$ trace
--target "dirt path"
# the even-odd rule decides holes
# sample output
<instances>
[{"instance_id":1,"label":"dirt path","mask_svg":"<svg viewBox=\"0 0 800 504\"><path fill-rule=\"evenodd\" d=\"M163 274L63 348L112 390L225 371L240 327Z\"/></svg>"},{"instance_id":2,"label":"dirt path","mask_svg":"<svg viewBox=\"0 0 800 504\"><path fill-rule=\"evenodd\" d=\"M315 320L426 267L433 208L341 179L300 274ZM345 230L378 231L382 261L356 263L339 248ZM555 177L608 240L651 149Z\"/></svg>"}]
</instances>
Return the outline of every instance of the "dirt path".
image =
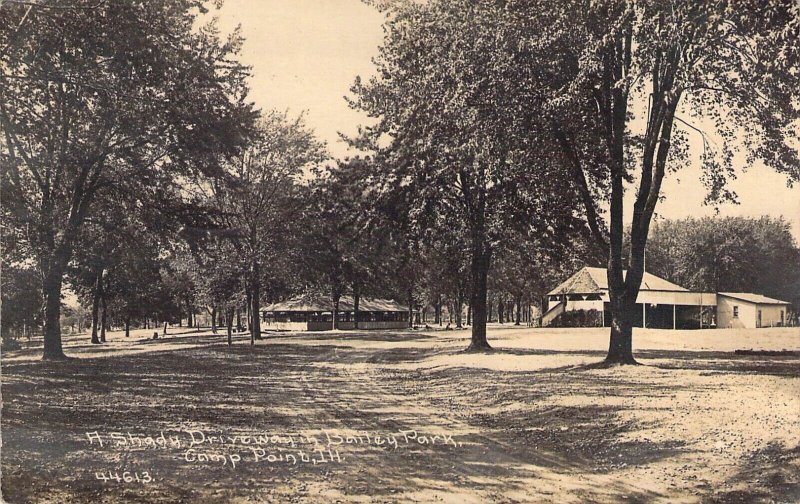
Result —
<instances>
[{"instance_id":1,"label":"dirt path","mask_svg":"<svg viewBox=\"0 0 800 504\"><path fill-rule=\"evenodd\" d=\"M364 430L387 428L394 431L437 432L452 433L459 441L458 449L445 451L428 451L425 458L432 458L430 467L441 468L427 477L419 477L415 483L425 485L426 491L402 492L402 498L424 502L438 500L450 502L498 502L529 501L546 502L553 499L561 503L571 499L564 489L580 487L584 490L571 496L575 502L581 501L595 488L622 483L593 475L576 476L572 470L577 468L576 461L543 447L533 447L511 442L500 431L476 428L451 411L437 406L422 394L414 393L414 385L391 390L387 384L387 375L379 366L369 365L363 361L342 363L338 368L343 370L349 383L356 385L361 395L372 395L375 401L388 406L372 408L368 405L357 408L365 420ZM352 421L352 403L336 404L340 418ZM388 421L370 420L369 412L389 413ZM646 490L630 485L633 493L644 494ZM437 396L438 401L445 397L445 393Z\"/></svg>"},{"instance_id":2,"label":"dirt path","mask_svg":"<svg viewBox=\"0 0 800 504\"><path fill-rule=\"evenodd\" d=\"M461 353L467 333L351 333L277 336L250 348L242 335L232 348L220 343L220 336L187 335L157 342L116 340L105 348L79 347L80 360L46 365L23 352L3 361L3 492L7 502L575 502L791 502L800 498L800 360L796 358L739 356L707 349L712 342L672 342L671 347L638 351L647 367L594 371L581 366L601 357L592 336L508 329L491 334L499 350L491 355ZM165 433L181 442L180 447L108 446L117 431L140 439ZM104 471L140 474L147 469L154 479L148 483L96 479ZM771 345L793 346L800 333L772 333L762 338ZM287 463L289 454L316 455L335 452L334 461ZM278 440L253 447L251 439L265 435L293 436L295 447ZM201 436L234 439L230 442L191 445L192 438ZM108 443L101 448L88 442L87 433L97 431ZM580 336L587 349L572 347ZM261 461L252 451L264 447ZM266 461L267 454L286 458Z\"/></svg>"}]
</instances>

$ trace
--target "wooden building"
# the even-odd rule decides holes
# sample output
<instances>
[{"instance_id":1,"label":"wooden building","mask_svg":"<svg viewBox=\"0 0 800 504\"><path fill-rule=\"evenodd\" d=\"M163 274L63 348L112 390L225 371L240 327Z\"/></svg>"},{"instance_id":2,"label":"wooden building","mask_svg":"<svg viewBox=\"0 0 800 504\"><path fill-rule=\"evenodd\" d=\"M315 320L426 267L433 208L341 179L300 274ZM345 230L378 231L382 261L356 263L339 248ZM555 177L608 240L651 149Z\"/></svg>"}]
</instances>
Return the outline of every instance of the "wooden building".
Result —
<instances>
[{"instance_id":1,"label":"wooden building","mask_svg":"<svg viewBox=\"0 0 800 504\"><path fill-rule=\"evenodd\" d=\"M637 300L633 323L635 327L679 329L707 328L716 325L716 293L693 292L666 280L645 272ZM607 270L602 268L585 267L548 293L542 321L543 326L550 325L561 314L570 311L593 311L597 313L596 325L610 326L611 318L607 276Z\"/></svg>"},{"instance_id":2,"label":"wooden building","mask_svg":"<svg viewBox=\"0 0 800 504\"><path fill-rule=\"evenodd\" d=\"M780 326L786 324L788 303L753 293L724 293L694 292L645 271L637 300L633 323L634 327L673 329L726 328L730 327L749 328ZM610 326L611 318L607 276L607 270L603 268L584 267L548 293L545 300L541 325L548 326L565 313L578 311L596 313L595 325Z\"/></svg>"},{"instance_id":3,"label":"wooden building","mask_svg":"<svg viewBox=\"0 0 800 504\"><path fill-rule=\"evenodd\" d=\"M786 324L788 307L790 303L752 293L742 293L720 292L717 296L718 327L745 328L755 328L781 326Z\"/></svg>"},{"instance_id":4,"label":"wooden building","mask_svg":"<svg viewBox=\"0 0 800 504\"><path fill-rule=\"evenodd\" d=\"M323 331L333 329L333 315L334 307L330 297L317 294L308 294L266 306L261 309L263 322L268 329ZM337 313L337 329L397 329L409 327L410 312L408 307L391 300L364 298L360 298L358 310L356 315L354 299L350 296L342 296L339 301Z\"/></svg>"}]
</instances>

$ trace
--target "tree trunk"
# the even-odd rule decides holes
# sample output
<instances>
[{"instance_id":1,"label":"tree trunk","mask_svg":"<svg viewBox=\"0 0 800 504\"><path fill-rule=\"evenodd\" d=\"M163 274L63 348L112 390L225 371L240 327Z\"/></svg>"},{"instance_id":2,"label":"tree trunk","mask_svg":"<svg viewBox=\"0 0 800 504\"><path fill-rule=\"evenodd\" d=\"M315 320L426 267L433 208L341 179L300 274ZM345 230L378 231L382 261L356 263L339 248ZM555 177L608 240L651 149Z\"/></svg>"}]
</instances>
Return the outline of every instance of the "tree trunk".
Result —
<instances>
[{"instance_id":1,"label":"tree trunk","mask_svg":"<svg viewBox=\"0 0 800 504\"><path fill-rule=\"evenodd\" d=\"M243 328L241 322L241 308L237 307L236 310L236 324L237 332L242 332Z\"/></svg>"},{"instance_id":2,"label":"tree trunk","mask_svg":"<svg viewBox=\"0 0 800 504\"><path fill-rule=\"evenodd\" d=\"M96 278L95 286L93 295L92 312L92 319L91 342L93 344L100 344L100 341L98 337L98 332L99 312L100 300L102 292L102 268Z\"/></svg>"},{"instance_id":3,"label":"tree trunk","mask_svg":"<svg viewBox=\"0 0 800 504\"><path fill-rule=\"evenodd\" d=\"M439 325L440 327L442 324L442 308L441 295L437 295L436 303L434 309L435 307L435 323Z\"/></svg>"},{"instance_id":4,"label":"tree trunk","mask_svg":"<svg viewBox=\"0 0 800 504\"><path fill-rule=\"evenodd\" d=\"M338 329L338 318L339 308L340 294L334 291L331 296L332 298L332 330Z\"/></svg>"},{"instance_id":5,"label":"tree trunk","mask_svg":"<svg viewBox=\"0 0 800 504\"><path fill-rule=\"evenodd\" d=\"M504 305L501 298L498 302L498 322L501 324L505 323L504 322Z\"/></svg>"},{"instance_id":6,"label":"tree trunk","mask_svg":"<svg viewBox=\"0 0 800 504\"><path fill-rule=\"evenodd\" d=\"M456 300L454 306L455 318L456 324L456 328L460 329L463 328L462 320L463 306L463 295L461 289L459 288L456 293Z\"/></svg>"},{"instance_id":7,"label":"tree trunk","mask_svg":"<svg viewBox=\"0 0 800 504\"><path fill-rule=\"evenodd\" d=\"M103 286L101 297L101 308L102 312L101 317L100 342L105 343L106 341L106 335L107 313L106 297L105 295L104 288ZM101 287L102 285L102 278L101 280Z\"/></svg>"},{"instance_id":8,"label":"tree trunk","mask_svg":"<svg viewBox=\"0 0 800 504\"><path fill-rule=\"evenodd\" d=\"M168 323L166 320L164 323L163 331L163 335L167 335Z\"/></svg>"},{"instance_id":9,"label":"tree trunk","mask_svg":"<svg viewBox=\"0 0 800 504\"><path fill-rule=\"evenodd\" d=\"M51 260L51 264L43 280L42 291L45 305L44 332L43 338L44 340L43 359L48 360L60 360L66 358L63 352L60 329L60 317L61 289L63 278L63 271L62 260L56 255Z\"/></svg>"},{"instance_id":10,"label":"tree trunk","mask_svg":"<svg viewBox=\"0 0 800 504\"><path fill-rule=\"evenodd\" d=\"M252 289L251 324L250 330L252 343L256 340L261 340L260 311L260 265L258 261L255 261L253 265Z\"/></svg>"},{"instance_id":11,"label":"tree trunk","mask_svg":"<svg viewBox=\"0 0 800 504\"><path fill-rule=\"evenodd\" d=\"M187 327L189 328L193 328L194 324L193 325L192 306L189 298L188 295L185 299L187 310Z\"/></svg>"},{"instance_id":12,"label":"tree trunk","mask_svg":"<svg viewBox=\"0 0 800 504\"><path fill-rule=\"evenodd\" d=\"M234 311L232 308L228 308L226 312L227 337L227 343L230 347L232 344L232 328Z\"/></svg>"},{"instance_id":13,"label":"tree trunk","mask_svg":"<svg viewBox=\"0 0 800 504\"><path fill-rule=\"evenodd\" d=\"M408 299L408 308L409 328L413 328L414 324L414 320L413 319L414 315L413 296L413 288L409 288L407 293Z\"/></svg>"},{"instance_id":14,"label":"tree trunk","mask_svg":"<svg viewBox=\"0 0 800 504\"><path fill-rule=\"evenodd\" d=\"M130 335L130 316L126 316L125 321L125 337L129 337Z\"/></svg>"},{"instance_id":15,"label":"tree trunk","mask_svg":"<svg viewBox=\"0 0 800 504\"><path fill-rule=\"evenodd\" d=\"M247 326L246 330L250 331L252 327L252 323L250 315L252 300L252 277L247 279L246 283L245 292L245 318Z\"/></svg>"},{"instance_id":16,"label":"tree trunk","mask_svg":"<svg viewBox=\"0 0 800 504\"><path fill-rule=\"evenodd\" d=\"M472 308L471 304L468 305L467 314L467 325L470 326L472 325L471 321L472 315Z\"/></svg>"},{"instance_id":17,"label":"tree trunk","mask_svg":"<svg viewBox=\"0 0 800 504\"><path fill-rule=\"evenodd\" d=\"M637 364L632 353L632 325L633 313L635 309L635 303L631 303L627 302L623 299L618 299L616 303L612 301L612 309L611 334L608 354L605 360L606 364Z\"/></svg>"},{"instance_id":18,"label":"tree trunk","mask_svg":"<svg viewBox=\"0 0 800 504\"><path fill-rule=\"evenodd\" d=\"M359 327L359 318L360 296L360 288L358 283L354 281L353 286L354 310L354 328L357 330Z\"/></svg>"},{"instance_id":19,"label":"tree trunk","mask_svg":"<svg viewBox=\"0 0 800 504\"><path fill-rule=\"evenodd\" d=\"M519 326L520 324L521 326L521 318L522 314L521 297L517 297L516 302L516 316L515 325Z\"/></svg>"},{"instance_id":20,"label":"tree trunk","mask_svg":"<svg viewBox=\"0 0 800 504\"><path fill-rule=\"evenodd\" d=\"M212 307L211 312L212 333L215 334L217 333L217 312L216 307Z\"/></svg>"},{"instance_id":21,"label":"tree trunk","mask_svg":"<svg viewBox=\"0 0 800 504\"><path fill-rule=\"evenodd\" d=\"M491 249L484 236L479 233L479 237L473 238L473 248L471 262L471 301L473 322L471 343L467 350L472 351L478 351L491 350L491 346L488 344L486 331L487 319L487 282L491 256Z\"/></svg>"}]
</instances>

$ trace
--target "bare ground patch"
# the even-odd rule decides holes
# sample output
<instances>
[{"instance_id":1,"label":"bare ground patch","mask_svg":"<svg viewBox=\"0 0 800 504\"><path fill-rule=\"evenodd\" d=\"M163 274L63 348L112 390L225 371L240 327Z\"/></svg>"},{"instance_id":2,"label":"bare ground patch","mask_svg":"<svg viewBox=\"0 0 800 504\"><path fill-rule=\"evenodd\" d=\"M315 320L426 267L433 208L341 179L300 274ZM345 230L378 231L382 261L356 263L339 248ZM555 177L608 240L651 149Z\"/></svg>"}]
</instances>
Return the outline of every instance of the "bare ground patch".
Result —
<instances>
[{"instance_id":1,"label":"bare ground patch","mask_svg":"<svg viewBox=\"0 0 800 504\"><path fill-rule=\"evenodd\" d=\"M241 338L229 349L219 336L188 335L164 341L116 341L101 349L76 350L81 359L47 364L21 353L3 361L3 495L7 502L429 502L437 499L452 502L789 502L797 500L800 435L799 359L791 356L736 356L732 351L703 348L707 343L677 341L663 348L638 350L638 357L646 366L600 370L587 365L602 358L602 333L580 333L588 344L578 349L570 333L495 329L492 333L498 351L488 354L463 354L466 333L387 332L331 334L277 335L251 347ZM407 443L396 449L367 443L341 446L342 463L294 464L243 462L235 468L210 462L185 461L185 450L132 447L110 450L87 444L86 432L179 433L189 430L232 435L254 432L411 433L452 435L459 445ZM154 479L147 484L97 480L96 471L150 471ZM790 349L800 332L769 335L768 339ZM688 332L645 335L656 342ZM239 447L228 445L214 448L221 454L236 453Z\"/></svg>"}]
</instances>

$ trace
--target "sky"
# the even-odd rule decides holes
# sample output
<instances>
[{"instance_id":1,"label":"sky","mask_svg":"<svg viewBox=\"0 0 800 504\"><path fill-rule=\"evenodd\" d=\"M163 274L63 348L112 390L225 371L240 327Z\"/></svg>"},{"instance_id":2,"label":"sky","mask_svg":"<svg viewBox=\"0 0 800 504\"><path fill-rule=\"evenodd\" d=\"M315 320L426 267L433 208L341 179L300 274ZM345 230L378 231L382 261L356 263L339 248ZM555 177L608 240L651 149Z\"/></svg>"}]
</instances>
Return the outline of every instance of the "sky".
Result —
<instances>
[{"instance_id":1,"label":"sky","mask_svg":"<svg viewBox=\"0 0 800 504\"><path fill-rule=\"evenodd\" d=\"M342 157L348 153L347 147L339 139L338 133L353 134L359 124L368 123L368 117L350 109L345 99L356 76L369 77L373 72L372 58L376 55L383 36L381 25L384 17L372 7L357 0L226 0L218 15L221 31L228 32L240 24L245 41L241 60L252 67L251 98L260 108L284 110L293 115L305 114L307 124L328 144L329 150L334 157ZM800 243L800 185L787 189L785 177L757 164L746 172L738 171L738 177L728 185L739 195L740 205L724 204L717 208L702 205L706 190L700 182L700 166L693 165L667 175L662 186L663 201L657 206L657 218L677 218L719 215L724 216L783 216L790 221L795 239ZM630 190L625 206L630 210L633 194Z\"/></svg>"},{"instance_id":2,"label":"sky","mask_svg":"<svg viewBox=\"0 0 800 504\"><path fill-rule=\"evenodd\" d=\"M328 145L328 149L335 158L347 155L347 146L339 140L338 132L353 135L357 130L357 125L366 123L367 117L349 108L345 98L357 75L368 76L373 74L372 58L377 55L383 36L382 26L383 16L376 9L357 0L226 0L219 14L219 27L225 33L240 24L245 41L240 60L252 67L251 97L259 107L287 110L293 115L305 113L307 122Z\"/></svg>"}]
</instances>

